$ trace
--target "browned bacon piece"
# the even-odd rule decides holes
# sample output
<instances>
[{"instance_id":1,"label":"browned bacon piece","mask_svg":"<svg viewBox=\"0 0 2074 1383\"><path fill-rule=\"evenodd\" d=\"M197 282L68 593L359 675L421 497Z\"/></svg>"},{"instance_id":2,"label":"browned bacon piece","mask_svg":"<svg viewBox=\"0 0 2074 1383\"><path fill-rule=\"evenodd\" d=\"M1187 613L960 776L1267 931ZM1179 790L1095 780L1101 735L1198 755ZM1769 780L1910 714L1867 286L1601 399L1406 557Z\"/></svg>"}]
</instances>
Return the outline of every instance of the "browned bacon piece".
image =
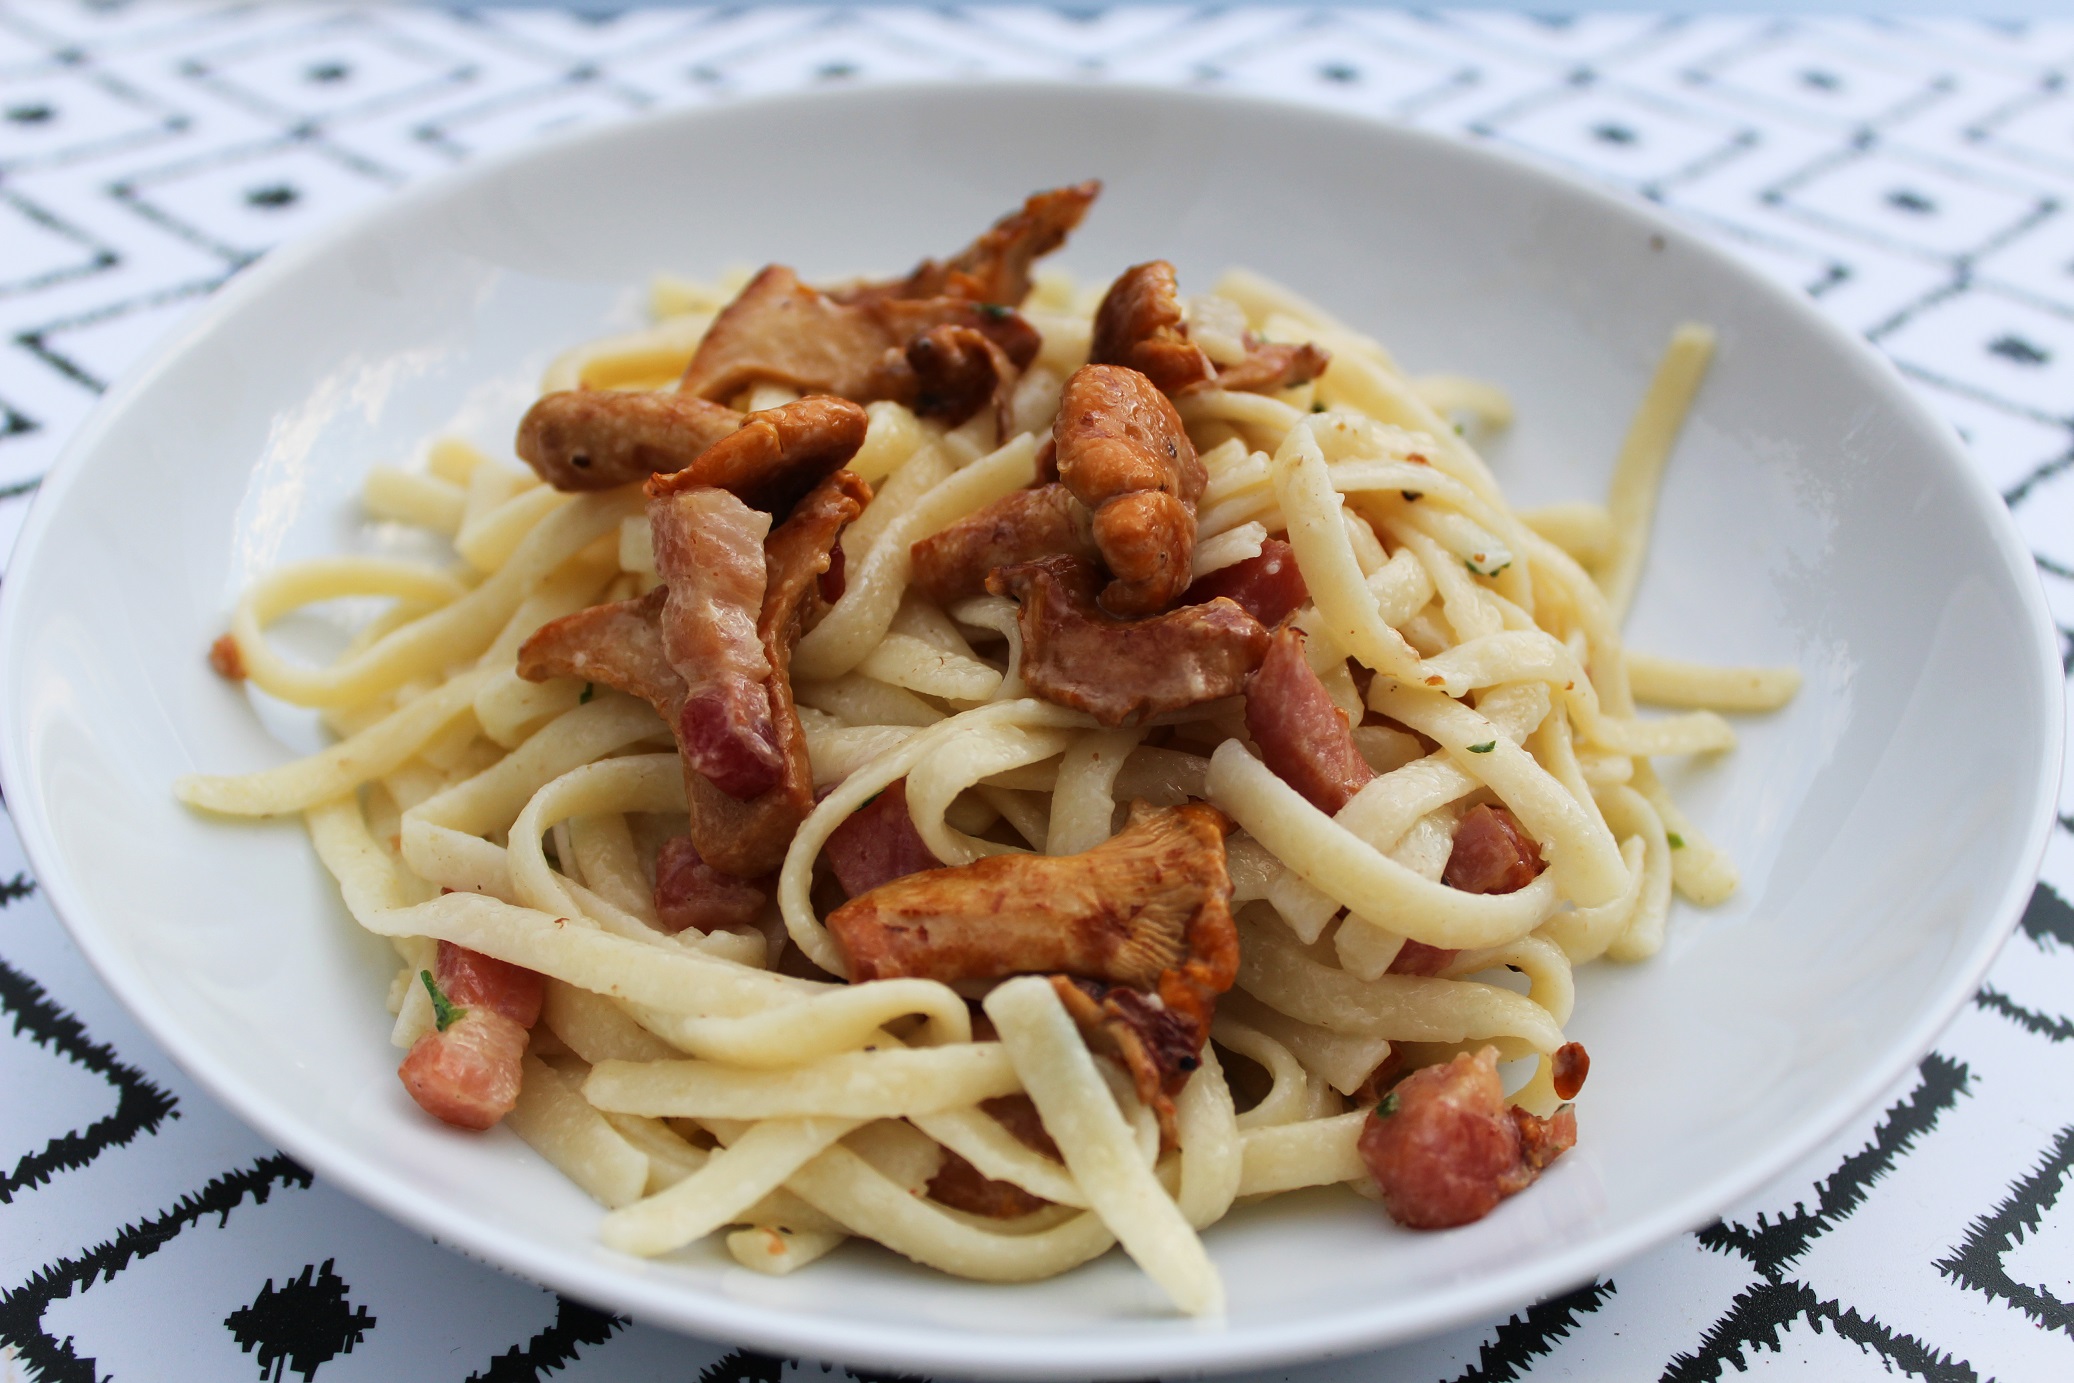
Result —
<instances>
[{"instance_id":1,"label":"browned bacon piece","mask_svg":"<svg viewBox=\"0 0 2074 1383\"><path fill-rule=\"evenodd\" d=\"M1150 615L1166 609L1189 585L1195 541L1195 505L1206 485L1206 473L1173 405L1142 372L1117 366L1086 365L1066 382L1053 431L1060 480L1093 513L1093 537L1114 579L1101 593L1102 608L1116 615Z\"/></svg>"},{"instance_id":2,"label":"browned bacon piece","mask_svg":"<svg viewBox=\"0 0 2074 1383\"><path fill-rule=\"evenodd\" d=\"M706 862L725 874L752 880L777 868L796 829L812 806L811 770L790 688L789 661L801 622L817 599L839 533L869 499L869 488L850 471L837 471L803 499L763 545L766 578L755 630L770 670L762 691L782 769L771 787L746 801L729 796L694 767L681 730L690 689L666 655L661 623L667 595L663 588L642 598L583 611L545 625L519 650L519 675L535 682L566 675L611 686L650 701L679 735L679 749L686 756L691 839Z\"/></svg>"},{"instance_id":3,"label":"browned bacon piece","mask_svg":"<svg viewBox=\"0 0 2074 1383\"><path fill-rule=\"evenodd\" d=\"M664 651L686 688L673 722L687 765L738 801L759 796L777 783L784 765L765 687L772 667L756 628L765 593L764 543L771 519L727 491L712 487L672 488L651 494L648 510L657 568L668 591L660 621Z\"/></svg>"},{"instance_id":4,"label":"browned bacon piece","mask_svg":"<svg viewBox=\"0 0 2074 1383\"><path fill-rule=\"evenodd\" d=\"M1192 582L1182 597L1182 604L1202 603L1221 596L1233 600L1270 630L1310 599L1309 593L1291 545L1281 538L1267 538L1259 554L1218 569Z\"/></svg>"},{"instance_id":5,"label":"browned bacon piece","mask_svg":"<svg viewBox=\"0 0 2074 1383\"><path fill-rule=\"evenodd\" d=\"M241 652L234 635L226 633L217 638L211 645L207 655L210 666L218 675L229 681L243 681L246 674Z\"/></svg>"},{"instance_id":6,"label":"browned bacon piece","mask_svg":"<svg viewBox=\"0 0 2074 1383\"><path fill-rule=\"evenodd\" d=\"M831 293L838 301L855 303L884 299L920 299L944 296L1015 308L1029 294L1031 263L1061 246L1102 189L1099 181L1091 180L1031 195L1020 208L999 220L961 253L947 261L925 260L903 279L854 285Z\"/></svg>"},{"instance_id":7,"label":"browned bacon piece","mask_svg":"<svg viewBox=\"0 0 2074 1383\"><path fill-rule=\"evenodd\" d=\"M988 1178L959 1154L946 1150L943 1162L926 1187L926 1194L932 1199L953 1209L991 1219L1012 1220L1034 1213L1052 1203L1012 1183Z\"/></svg>"},{"instance_id":8,"label":"browned bacon piece","mask_svg":"<svg viewBox=\"0 0 2074 1383\"><path fill-rule=\"evenodd\" d=\"M1094 596L1100 574L1087 560L1063 555L996 570L987 579L987 590L1019 600L1018 621L1024 648L1021 672L1034 695L1086 712L1111 727L1238 693L1268 647L1269 632L1236 604L1220 599L1140 620L1116 620L1099 609Z\"/></svg>"},{"instance_id":9,"label":"browned bacon piece","mask_svg":"<svg viewBox=\"0 0 2074 1383\"><path fill-rule=\"evenodd\" d=\"M1572 1042L1559 1047L1552 1057L1552 1086L1558 1098L1565 1101L1573 1100L1583 1087L1590 1069L1590 1057L1583 1044Z\"/></svg>"},{"instance_id":10,"label":"browned bacon piece","mask_svg":"<svg viewBox=\"0 0 2074 1383\"><path fill-rule=\"evenodd\" d=\"M1062 999L1091 1038L1124 1061L1142 1097L1171 1132L1172 1097L1195 1067L1217 997L1237 976L1238 942L1229 907L1231 887L1223 843L1231 823L1222 813L1202 802L1157 809L1137 801L1126 829L1102 844L1073 856L997 855L963 866L908 875L852 900L829 917L828 925L845 954L853 982L904 976L983 983L1019 974L1051 974Z\"/></svg>"},{"instance_id":11,"label":"browned bacon piece","mask_svg":"<svg viewBox=\"0 0 2074 1383\"><path fill-rule=\"evenodd\" d=\"M529 409L518 428L516 451L550 486L563 491L602 490L645 479L650 473L679 471L742 424L743 415L716 403L685 394L578 389L546 394Z\"/></svg>"},{"instance_id":12,"label":"browned bacon piece","mask_svg":"<svg viewBox=\"0 0 2074 1383\"><path fill-rule=\"evenodd\" d=\"M1263 661L1246 682L1246 725L1267 766L1326 815L1335 815L1376 775L1355 747L1346 714L1335 705L1306 658L1304 634L1293 626L1283 626L1271 638Z\"/></svg>"},{"instance_id":13,"label":"browned bacon piece","mask_svg":"<svg viewBox=\"0 0 2074 1383\"><path fill-rule=\"evenodd\" d=\"M1125 365L1143 372L1170 398L1207 388L1255 392L1275 392L1306 383L1322 374L1330 360L1329 353L1312 343L1292 344L1263 342L1246 332L1244 360L1216 366L1191 338L1181 307L1174 267L1166 261L1154 261L1127 269L1110 287L1096 313L1089 358L1092 363Z\"/></svg>"},{"instance_id":14,"label":"browned bacon piece","mask_svg":"<svg viewBox=\"0 0 2074 1383\"><path fill-rule=\"evenodd\" d=\"M674 933L693 928L701 932L744 927L756 923L767 897L763 889L747 881L718 871L705 861L689 836L667 839L658 852L653 896L658 919L665 930Z\"/></svg>"},{"instance_id":15,"label":"browned bacon piece","mask_svg":"<svg viewBox=\"0 0 2074 1383\"><path fill-rule=\"evenodd\" d=\"M828 395L813 395L776 408L749 414L738 429L713 443L684 468L650 480L646 491L652 498L706 485L732 493L750 506L782 517L805 492L848 462L864 442L869 417L857 403Z\"/></svg>"},{"instance_id":16,"label":"browned bacon piece","mask_svg":"<svg viewBox=\"0 0 2074 1383\"><path fill-rule=\"evenodd\" d=\"M1464 815L1454 836L1451 853L1441 879L1446 885L1463 891L1481 894L1508 894L1530 885L1545 867L1537 844L1508 808L1483 803Z\"/></svg>"},{"instance_id":17,"label":"browned bacon piece","mask_svg":"<svg viewBox=\"0 0 2074 1383\"><path fill-rule=\"evenodd\" d=\"M1158 260L1128 268L1107 290L1094 319L1089 358L1091 363L1125 366L1144 374L1162 393L1171 396L1208 383L1214 377L1214 365L1189 337L1183 318L1174 268L1170 262Z\"/></svg>"},{"instance_id":18,"label":"browned bacon piece","mask_svg":"<svg viewBox=\"0 0 2074 1383\"><path fill-rule=\"evenodd\" d=\"M1419 1229L1449 1228L1474 1222L1490 1212L1502 1199L1523 1189L1577 1139L1574 1110L1566 1103L1547 1121L1504 1103L1495 1048L1486 1047L1473 1056L1462 1052L1447 1064L1423 1068L1399 1082L1365 1122L1358 1146L1362 1157L1381 1190L1385 1207L1400 1224Z\"/></svg>"},{"instance_id":19,"label":"browned bacon piece","mask_svg":"<svg viewBox=\"0 0 2074 1383\"><path fill-rule=\"evenodd\" d=\"M691 837L704 858L724 873L752 879L775 870L814 801L812 771L791 688L790 660L805 619L819 597L818 586L839 535L870 500L870 488L850 470L833 473L803 499L764 545L768 579L757 629L772 670L765 687L783 769L774 784L762 794L743 801L698 776L686 777Z\"/></svg>"},{"instance_id":20,"label":"browned bacon piece","mask_svg":"<svg viewBox=\"0 0 2074 1383\"><path fill-rule=\"evenodd\" d=\"M1453 949L1436 947L1407 938L1387 969L1387 973L1403 975L1422 976L1438 975L1453 963L1460 951Z\"/></svg>"},{"instance_id":21,"label":"browned bacon piece","mask_svg":"<svg viewBox=\"0 0 2074 1383\"><path fill-rule=\"evenodd\" d=\"M1028 1148L1055 1161L1063 1160L1057 1145L1045 1127L1032 1099L1026 1093L991 1098L980 1102L980 1108L999 1123Z\"/></svg>"},{"instance_id":22,"label":"browned bacon piece","mask_svg":"<svg viewBox=\"0 0 2074 1383\"><path fill-rule=\"evenodd\" d=\"M451 1125L476 1130L490 1128L515 1106L521 1082L521 1063L529 1029L537 1022L544 999L544 978L537 973L443 941L439 946L432 975L441 993L455 1010L443 1030L435 1029L418 1038L397 1072L415 1101L430 1114Z\"/></svg>"},{"instance_id":23,"label":"browned bacon piece","mask_svg":"<svg viewBox=\"0 0 2074 1383\"><path fill-rule=\"evenodd\" d=\"M997 569L1061 553L1093 560L1097 555L1089 512L1063 485L1055 483L1011 493L911 546L911 585L920 595L942 606L985 593L987 576Z\"/></svg>"},{"instance_id":24,"label":"browned bacon piece","mask_svg":"<svg viewBox=\"0 0 2074 1383\"><path fill-rule=\"evenodd\" d=\"M931 405L947 423L964 421L949 411L952 396L970 403L966 416L1014 381L1001 373L1004 361L1019 373L1036 355L1042 337L1013 310L949 296L920 299L888 298L845 303L801 282L791 269L775 265L764 269L716 319L680 379L680 393L707 400L726 400L754 383L779 383L807 393L833 395L859 403L882 400L916 404L926 382L938 392ZM996 378L987 391L973 395L972 370L960 355L959 371L925 351L922 368L911 361L908 350L921 337L945 327L976 333L999 352L985 352ZM960 335L961 348L969 348L969 338Z\"/></svg>"},{"instance_id":25,"label":"browned bacon piece","mask_svg":"<svg viewBox=\"0 0 2074 1383\"><path fill-rule=\"evenodd\" d=\"M830 834L823 852L846 894L854 899L892 880L943 866L914 826L905 798L905 778L895 780L867 805L850 816Z\"/></svg>"}]
</instances>

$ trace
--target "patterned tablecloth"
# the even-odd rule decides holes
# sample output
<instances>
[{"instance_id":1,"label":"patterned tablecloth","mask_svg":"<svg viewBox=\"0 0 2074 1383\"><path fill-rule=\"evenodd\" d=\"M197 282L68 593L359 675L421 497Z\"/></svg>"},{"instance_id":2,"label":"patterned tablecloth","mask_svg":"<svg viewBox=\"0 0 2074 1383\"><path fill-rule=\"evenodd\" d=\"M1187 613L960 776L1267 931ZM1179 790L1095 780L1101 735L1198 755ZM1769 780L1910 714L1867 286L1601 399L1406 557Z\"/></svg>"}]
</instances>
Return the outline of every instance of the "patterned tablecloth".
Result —
<instances>
[{"instance_id":1,"label":"patterned tablecloth","mask_svg":"<svg viewBox=\"0 0 2074 1383\"><path fill-rule=\"evenodd\" d=\"M46 466L108 382L219 285L267 249L414 180L565 126L777 89L981 74L1154 81L1273 94L1456 133L1649 198L1878 343L1959 432L2030 540L2066 649L2074 636L2074 26L1613 16L1566 19L1279 8L673 9L588 18L556 12L0 1L0 554L10 546ZM824 1370L634 1325L454 1256L340 1194L217 1108L120 1010L68 942L7 830L0 837L0 1378L178 1383L239 1379L768 1381ZM1724 1218L1577 1290L1466 1330L1292 1375L1313 1380L1714 1379L1735 1371L1801 1378L2074 1379L2074 1035L2074 794L2064 793L2041 887L1988 981L1919 1067L1832 1143Z\"/></svg>"}]
</instances>

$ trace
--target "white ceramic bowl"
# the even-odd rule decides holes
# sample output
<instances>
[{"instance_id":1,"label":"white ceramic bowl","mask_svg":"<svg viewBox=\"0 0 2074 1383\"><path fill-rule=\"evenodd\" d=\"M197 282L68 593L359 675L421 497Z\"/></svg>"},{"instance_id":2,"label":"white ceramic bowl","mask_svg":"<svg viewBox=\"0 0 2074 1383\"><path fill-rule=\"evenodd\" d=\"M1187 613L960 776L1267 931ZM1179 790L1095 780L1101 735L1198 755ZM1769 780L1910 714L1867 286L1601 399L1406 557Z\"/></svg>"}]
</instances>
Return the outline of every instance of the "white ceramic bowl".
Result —
<instances>
[{"instance_id":1,"label":"white ceramic bowl","mask_svg":"<svg viewBox=\"0 0 2074 1383\"><path fill-rule=\"evenodd\" d=\"M440 1239L602 1306L761 1348L958 1374L1130 1376L1272 1364L1397 1341L1561 1290L1717 1213L1838 1128L1914 1061L1976 984L2029 891L2058 775L2061 677L2029 560L1995 499L1886 363L1791 296L1640 208L1458 143L1295 108L1121 88L991 86L880 90L694 111L588 134L424 187L257 267L101 405L50 477L16 549L0 614L1 759L9 804L46 892L109 984L186 1069L242 1116L332 1181ZM1674 323L1713 322L1722 347L1673 464L1631 637L1661 653L1801 665L1807 688L1784 714L1745 720L1736 753L1670 775L1695 815L1736 853L1745 884L1725 907L1678 910L1659 958L1583 974L1573 1034L1595 1054L1579 1149L1482 1223L1440 1235L1410 1235L1345 1193L1310 1192L1237 1213L1207 1235L1233 1303L1223 1323L1180 1321L1120 1254L1050 1283L1009 1289L954 1282L859 1245L789 1280L752 1276L709 1247L647 1263L596 1246L597 1208L508 1134L458 1135L421 1118L397 1084L382 998L394 959L350 923L296 822L232 825L183 812L168 791L178 773L253 769L282 759L281 744L201 657L245 581L278 562L365 544L354 502L362 472L452 425L501 448L549 355L610 325L633 325L648 274L778 259L821 279L946 253L1029 190L1096 174L1109 188L1062 258L1091 278L1162 255L1196 288L1231 263L1274 274L1388 341L1413 368L1473 372L1512 390L1521 421L1493 459L1518 504L1601 494L1623 426Z\"/></svg>"}]
</instances>

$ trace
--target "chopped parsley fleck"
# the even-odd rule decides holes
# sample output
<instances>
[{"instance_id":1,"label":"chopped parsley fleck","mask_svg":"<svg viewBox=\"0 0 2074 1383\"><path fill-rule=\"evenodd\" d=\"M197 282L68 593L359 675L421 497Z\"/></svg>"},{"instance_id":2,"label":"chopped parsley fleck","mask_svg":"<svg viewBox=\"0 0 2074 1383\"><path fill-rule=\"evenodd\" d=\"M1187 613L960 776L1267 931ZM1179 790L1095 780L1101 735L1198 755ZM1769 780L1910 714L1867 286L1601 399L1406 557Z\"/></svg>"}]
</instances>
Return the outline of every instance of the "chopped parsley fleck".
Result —
<instances>
[{"instance_id":1,"label":"chopped parsley fleck","mask_svg":"<svg viewBox=\"0 0 2074 1383\"><path fill-rule=\"evenodd\" d=\"M453 1004L439 987L430 970L420 970L420 977L429 995L433 1006L437 1031L443 1033L468 1011L464 1008Z\"/></svg>"},{"instance_id":2,"label":"chopped parsley fleck","mask_svg":"<svg viewBox=\"0 0 2074 1383\"><path fill-rule=\"evenodd\" d=\"M1685 843L1681 835L1675 832L1667 832L1667 840L1671 848L1676 849L1684 849Z\"/></svg>"},{"instance_id":3,"label":"chopped parsley fleck","mask_svg":"<svg viewBox=\"0 0 2074 1383\"><path fill-rule=\"evenodd\" d=\"M1407 502L1418 502L1422 497L1422 493L1414 490L1404 490L1400 492L1403 499Z\"/></svg>"},{"instance_id":4,"label":"chopped parsley fleck","mask_svg":"<svg viewBox=\"0 0 2074 1383\"><path fill-rule=\"evenodd\" d=\"M579 704L587 704L594 698L595 688L593 683L587 681L579 697Z\"/></svg>"},{"instance_id":5,"label":"chopped parsley fleck","mask_svg":"<svg viewBox=\"0 0 2074 1383\"><path fill-rule=\"evenodd\" d=\"M1480 754L1490 753L1494 750L1496 741L1492 740L1477 744L1468 746L1468 752Z\"/></svg>"},{"instance_id":6,"label":"chopped parsley fleck","mask_svg":"<svg viewBox=\"0 0 2074 1383\"><path fill-rule=\"evenodd\" d=\"M1323 413L1327 411L1326 406L1320 401L1313 401L1310 408L1311 413Z\"/></svg>"},{"instance_id":7,"label":"chopped parsley fleck","mask_svg":"<svg viewBox=\"0 0 2074 1383\"><path fill-rule=\"evenodd\" d=\"M1452 424L1454 432L1458 435L1465 435L1465 430L1464 425L1460 422L1456 422Z\"/></svg>"},{"instance_id":8,"label":"chopped parsley fleck","mask_svg":"<svg viewBox=\"0 0 2074 1383\"><path fill-rule=\"evenodd\" d=\"M983 317L993 321L1004 321L1012 315L1012 311L1009 307L998 304L987 303L980 305L978 310Z\"/></svg>"},{"instance_id":9,"label":"chopped parsley fleck","mask_svg":"<svg viewBox=\"0 0 2074 1383\"><path fill-rule=\"evenodd\" d=\"M1381 1117L1387 1117L1396 1113L1400 1103L1398 1095L1393 1091L1384 1095L1376 1107L1375 1113Z\"/></svg>"}]
</instances>

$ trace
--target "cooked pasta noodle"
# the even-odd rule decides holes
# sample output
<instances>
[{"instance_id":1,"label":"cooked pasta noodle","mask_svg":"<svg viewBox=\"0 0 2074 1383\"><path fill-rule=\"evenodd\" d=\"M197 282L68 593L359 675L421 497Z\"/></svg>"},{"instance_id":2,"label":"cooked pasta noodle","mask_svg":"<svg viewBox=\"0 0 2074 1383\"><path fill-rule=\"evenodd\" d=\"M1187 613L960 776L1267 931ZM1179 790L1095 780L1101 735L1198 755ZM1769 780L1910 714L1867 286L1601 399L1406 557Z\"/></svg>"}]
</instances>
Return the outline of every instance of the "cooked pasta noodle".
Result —
<instances>
[{"instance_id":1,"label":"cooked pasta noodle","mask_svg":"<svg viewBox=\"0 0 2074 1383\"><path fill-rule=\"evenodd\" d=\"M1337 806L1292 783L1254 734L1250 699L1221 693L1114 723L1042 689L1025 611L999 587L938 602L918 565L922 545L1061 471L1045 437L1102 329L1089 302L1050 280L1025 312L1043 342L1001 405L953 428L884 397L868 405L848 468L878 492L846 530L846 585L791 649L788 684L818 800L790 836L764 906L734 925L672 930L662 857L692 809L676 723L639 698L567 675L527 681L514 662L533 635L568 615L674 588L635 484L572 495L454 441L436 444L424 469L374 468L363 490L367 515L449 538L453 568L344 556L291 565L254 583L228 620L235 666L269 697L322 712L340 739L321 753L241 776L182 778L183 801L231 817L300 813L353 918L397 945L396 1037L415 1051L450 1023L432 959L454 948L548 978L508 1125L603 1205L607 1247L652 1256L716 1235L735 1261L768 1274L795 1271L858 1236L954 1274L1007 1283L1063 1272L1119 1243L1186 1313L1221 1312L1225 1291L1199 1235L1238 1201L1340 1182L1377 1195L1361 1140L1386 1079L1487 1047L1534 1064L1509 1099L1539 1119L1562 1104L1574 965L1645 959L1663 943L1672 891L1714 902L1734 888L1734 867L1670 802L1648 756L1719 752L1735 740L1718 711L1774 710L1798 687L1791 669L1712 667L1625 652L1618 630L1639 576L1657 487L1712 350L1711 332L1680 327L1617 462L1607 502L1511 511L1470 438L1510 425L1511 404L1493 385L1449 375L1406 376L1385 349L1261 276L1236 271L1188 309L1212 369L1240 368L1267 343L1312 342L1332 354L1315 376L1279 389L1191 387L1175 399L1204 464L1185 581L1227 579L1289 551L1303 593L1290 612L1311 678L1362 760ZM1236 916L1236 979L1168 1113L1157 1113L1087 1026L1070 985L1032 973L984 986L915 977L875 979L829 925L828 852L898 789L912 838L947 869L1093 860L1144 812L1207 800L1237 827L1217 858ZM672 280L657 288L658 324L569 350L550 370L545 389L668 393L699 354L732 291ZM1502 807L1530 841L1537 874L1508 890L1471 891L1453 882L1453 852L1470 816ZM268 628L296 609L370 596L394 603L337 662L313 668L275 647ZM1012 1210L982 1214L941 1190L957 1168ZM789 404L799 389L763 382L729 398L757 408ZM999 1102L1027 1098L1042 1129L1018 1128ZM1644 720L1637 700L1684 712Z\"/></svg>"}]
</instances>

